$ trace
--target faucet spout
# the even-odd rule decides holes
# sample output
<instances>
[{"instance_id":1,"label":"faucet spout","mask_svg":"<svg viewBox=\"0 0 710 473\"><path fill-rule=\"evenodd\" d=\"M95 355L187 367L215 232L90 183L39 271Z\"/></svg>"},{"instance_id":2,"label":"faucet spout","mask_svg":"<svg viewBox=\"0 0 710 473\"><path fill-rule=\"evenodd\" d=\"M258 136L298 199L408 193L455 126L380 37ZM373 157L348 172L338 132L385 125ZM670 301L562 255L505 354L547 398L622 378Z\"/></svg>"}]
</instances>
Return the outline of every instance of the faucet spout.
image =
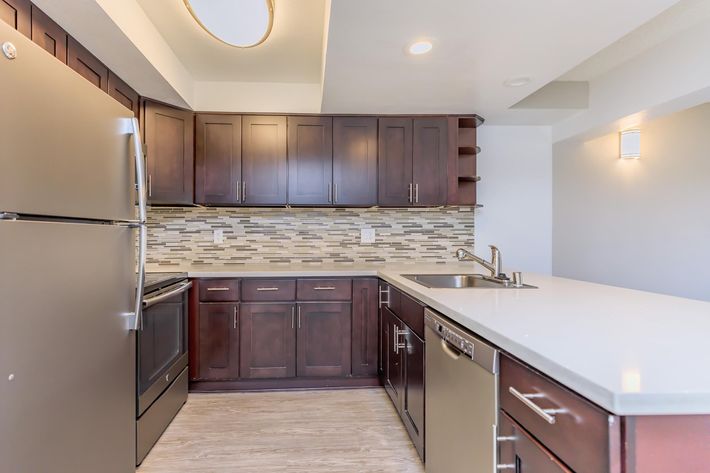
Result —
<instances>
[{"instance_id":1,"label":"faucet spout","mask_svg":"<svg viewBox=\"0 0 710 473\"><path fill-rule=\"evenodd\" d=\"M456 256L459 261L473 261L482 266L490 272L492 277L497 278L502 275L502 260L499 249L493 245L489 245L491 250L491 261L489 262L467 250L463 248L459 248L456 252Z\"/></svg>"}]
</instances>

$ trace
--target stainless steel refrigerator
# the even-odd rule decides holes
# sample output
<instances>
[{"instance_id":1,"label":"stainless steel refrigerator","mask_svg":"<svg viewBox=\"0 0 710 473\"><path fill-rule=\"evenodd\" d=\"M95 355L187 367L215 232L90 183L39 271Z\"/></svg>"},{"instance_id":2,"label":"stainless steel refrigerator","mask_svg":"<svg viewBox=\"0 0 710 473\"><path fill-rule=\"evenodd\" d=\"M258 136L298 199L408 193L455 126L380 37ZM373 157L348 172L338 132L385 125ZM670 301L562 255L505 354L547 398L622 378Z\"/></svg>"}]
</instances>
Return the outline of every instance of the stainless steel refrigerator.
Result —
<instances>
[{"instance_id":1,"label":"stainless steel refrigerator","mask_svg":"<svg viewBox=\"0 0 710 473\"><path fill-rule=\"evenodd\" d=\"M0 91L0 326L0 472L125 473L135 470L136 359L135 333L142 296L145 246L145 198L142 155L136 121L131 112L10 27L0 21Z\"/></svg>"}]
</instances>

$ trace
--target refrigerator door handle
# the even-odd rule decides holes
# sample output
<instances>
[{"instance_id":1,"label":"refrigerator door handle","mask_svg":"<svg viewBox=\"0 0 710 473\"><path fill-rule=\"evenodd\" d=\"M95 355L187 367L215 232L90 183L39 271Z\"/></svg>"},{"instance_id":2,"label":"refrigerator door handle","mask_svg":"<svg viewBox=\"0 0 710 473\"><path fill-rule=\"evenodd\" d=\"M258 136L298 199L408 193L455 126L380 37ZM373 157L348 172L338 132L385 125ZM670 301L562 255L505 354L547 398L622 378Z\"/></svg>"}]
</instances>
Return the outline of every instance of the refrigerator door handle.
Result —
<instances>
[{"instance_id":1,"label":"refrigerator door handle","mask_svg":"<svg viewBox=\"0 0 710 473\"><path fill-rule=\"evenodd\" d=\"M138 267L137 271L135 301L135 306L133 312L126 314L129 318L129 331L142 331L143 326L142 313L144 293L145 273L147 242L147 228L145 224L142 224L138 227L139 233Z\"/></svg>"},{"instance_id":2,"label":"refrigerator door handle","mask_svg":"<svg viewBox=\"0 0 710 473\"><path fill-rule=\"evenodd\" d=\"M141 223L145 223L147 218L147 205L146 182L145 163L138 119L134 117L132 120L133 130L133 136L135 159L136 176L138 196L139 220Z\"/></svg>"}]
</instances>

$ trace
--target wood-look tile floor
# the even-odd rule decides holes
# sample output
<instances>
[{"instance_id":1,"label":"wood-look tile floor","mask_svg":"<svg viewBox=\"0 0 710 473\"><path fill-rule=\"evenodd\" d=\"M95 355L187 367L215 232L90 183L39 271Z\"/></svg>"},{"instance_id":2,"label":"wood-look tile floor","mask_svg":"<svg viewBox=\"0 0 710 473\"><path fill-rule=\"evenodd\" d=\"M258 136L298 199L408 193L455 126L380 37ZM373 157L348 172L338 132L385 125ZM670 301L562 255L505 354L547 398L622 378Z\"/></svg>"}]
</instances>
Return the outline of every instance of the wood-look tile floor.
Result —
<instances>
[{"instance_id":1,"label":"wood-look tile floor","mask_svg":"<svg viewBox=\"0 0 710 473\"><path fill-rule=\"evenodd\" d=\"M398 416L384 390L375 389L241 393L190 394L188 401L140 467L138 473L222 472L257 473L284 472L327 473L422 473L424 468Z\"/></svg>"}]
</instances>

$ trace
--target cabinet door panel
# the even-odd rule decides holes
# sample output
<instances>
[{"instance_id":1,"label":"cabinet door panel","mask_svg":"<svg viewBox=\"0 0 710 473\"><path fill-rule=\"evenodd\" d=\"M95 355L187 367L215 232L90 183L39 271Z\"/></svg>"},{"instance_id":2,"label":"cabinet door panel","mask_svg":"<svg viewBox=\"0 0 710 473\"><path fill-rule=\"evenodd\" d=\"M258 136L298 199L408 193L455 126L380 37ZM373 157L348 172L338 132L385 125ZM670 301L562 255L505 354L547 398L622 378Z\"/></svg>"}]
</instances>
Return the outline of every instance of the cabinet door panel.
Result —
<instances>
[{"instance_id":1,"label":"cabinet door panel","mask_svg":"<svg viewBox=\"0 0 710 473\"><path fill-rule=\"evenodd\" d=\"M297 346L297 375L308 377L322 376L327 377L341 377L349 375L351 371L351 303L305 303L298 305L297 324L298 331Z\"/></svg>"},{"instance_id":2,"label":"cabinet door panel","mask_svg":"<svg viewBox=\"0 0 710 473\"><path fill-rule=\"evenodd\" d=\"M145 105L145 119L144 128L146 147L148 180L148 196L151 204L167 204L188 205L193 203L193 188L194 184L193 155L194 117L192 112L179 109L148 101Z\"/></svg>"},{"instance_id":3,"label":"cabinet door panel","mask_svg":"<svg viewBox=\"0 0 710 473\"><path fill-rule=\"evenodd\" d=\"M243 205L283 205L287 203L288 187L287 138L287 122L286 117L278 116L244 116L242 120L242 179Z\"/></svg>"},{"instance_id":4,"label":"cabinet door panel","mask_svg":"<svg viewBox=\"0 0 710 473\"><path fill-rule=\"evenodd\" d=\"M199 357L200 363L199 378L205 380L226 380L238 378L239 368L238 305L234 304L215 303L199 304L200 329L199 340Z\"/></svg>"},{"instance_id":5,"label":"cabinet door panel","mask_svg":"<svg viewBox=\"0 0 710 473\"><path fill-rule=\"evenodd\" d=\"M332 202L331 195L333 160L332 135L332 117L288 117L288 177L289 183L288 198L289 204L304 205L326 205Z\"/></svg>"},{"instance_id":6,"label":"cabinet door panel","mask_svg":"<svg viewBox=\"0 0 710 473\"><path fill-rule=\"evenodd\" d=\"M37 44L61 61L67 64L67 42L68 36L66 32L40 9L33 5L31 6L31 39Z\"/></svg>"},{"instance_id":7,"label":"cabinet door panel","mask_svg":"<svg viewBox=\"0 0 710 473\"><path fill-rule=\"evenodd\" d=\"M447 175L448 127L446 118L429 118L425 119L414 119L413 144L413 181L415 186L414 199L414 205L423 206L432 206L445 205L447 196Z\"/></svg>"},{"instance_id":8,"label":"cabinet door panel","mask_svg":"<svg viewBox=\"0 0 710 473\"><path fill-rule=\"evenodd\" d=\"M197 114L196 119L196 131L195 142L196 146L195 165L195 202L203 204L236 204L241 202L241 117L233 115L217 115Z\"/></svg>"},{"instance_id":9,"label":"cabinet door panel","mask_svg":"<svg viewBox=\"0 0 710 473\"><path fill-rule=\"evenodd\" d=\"M1 20L9 24L21 33L28 37L31 37L31 4L29 0L0 0L0 20Z\"/></svg>"},{"instance_id":10,"label":"cabinet door panel","mask_svg":"<svg viewBox=\"0 0 710 473\"><path fill-rule=\"evenodd\" d=\"M127 108L133 111L137 119L140 114L140 98L138 93L129 86L118 76L109 70L108 77L108 94Z\"/></svg>"},{"instance_id":11,"label":"cabinet door panel","mask_svg":"<svg viewBox=\"0 0 710 473\"><path fill-rule=\"evenodd\" d=\"M379 194L378 201L379 205L396 206L407 206L411 204L412 192L412 120L405 118L379 118L379 138L378 142L379 162Z\"/></svg>"},{"instance_id":12,"label":"cabinet door panel","mask_svg":"<svg viewBox=\"0 0 710 473\"><path fill-rule=\"evenodd\" d=\"M531 437L508 416L501 412L500 416L499 435L516 439L499 443L499 464L507 466L509 470L521 473L573 473L568 469L551 453L542 445Z\"/></svg>"},{"instance_id":13,"label":"cabinet door panel","mask_svg":"<svg viewBox=\"0 0 710 473\"><path fill-rule=\"evenodd\" d=\"M292 377L296 375L295 358L296 343L295 312L295 306L291 304L266 304L253 303L241 305L241 378L275 378Z\"/></svg>"},{"instance_id":14,"label":"cabinet door panel","mask_svg":"<svg viewBox=\"0 0 710 473\"><path fill-rule=\"evenodd\" d=\"M373 278L353 280L352 295L353 300L352 311L352 376L376 376L378 372L378 336L379 332L378 317L378 280Z\"/></svg>"},{"instance_id":15,"label":"cabinet door panel","mask_svg":"<svg viewBox=\"0 0 710 473\"><path fill-rule=\"evenodd\" d=\"M73 38L69 37L68 41L67 56L67 65L87 80L108 94L108 68Z\"/></svg>"},{"instance_id":16,"label":"cabinet door panel","mask_svg":"<svg viewBox=\"0 0 710 473\"><path fill-rule=\"evenodd\" d=\"M333 166L334 196L335 204L341 205L364 206L377 205L377 117L333 117Z\"/></svg>"},{"instance_id":17,"label":"cabinet door panel","mask_svg":"<svg viewBox=\"0 0 710 473\"><path fill-rule=\"evenodd\" d=\"M404 390L402 394L402 415L405 426L420 456L424 459L424 368L424 341L405 326L405 334L400 337L406 345L402 352L403 356Z\"/></svg>"},{"instance_id":18,"label":"cabinet door panel","mask_svg":"<svg viewBox=\"0 0 710 473\"><path fill-rule=\"evenodd\" d=\"M397 317L387 308L383 308L382 312L383 320L382 322L385 326L383 336L383 359L384 381L385 389L398 410L400 410L403 384L403 376L401 364L402 351L395 348L395 329L400 330L402 326Z\"/></svg>"}]
</instances>

